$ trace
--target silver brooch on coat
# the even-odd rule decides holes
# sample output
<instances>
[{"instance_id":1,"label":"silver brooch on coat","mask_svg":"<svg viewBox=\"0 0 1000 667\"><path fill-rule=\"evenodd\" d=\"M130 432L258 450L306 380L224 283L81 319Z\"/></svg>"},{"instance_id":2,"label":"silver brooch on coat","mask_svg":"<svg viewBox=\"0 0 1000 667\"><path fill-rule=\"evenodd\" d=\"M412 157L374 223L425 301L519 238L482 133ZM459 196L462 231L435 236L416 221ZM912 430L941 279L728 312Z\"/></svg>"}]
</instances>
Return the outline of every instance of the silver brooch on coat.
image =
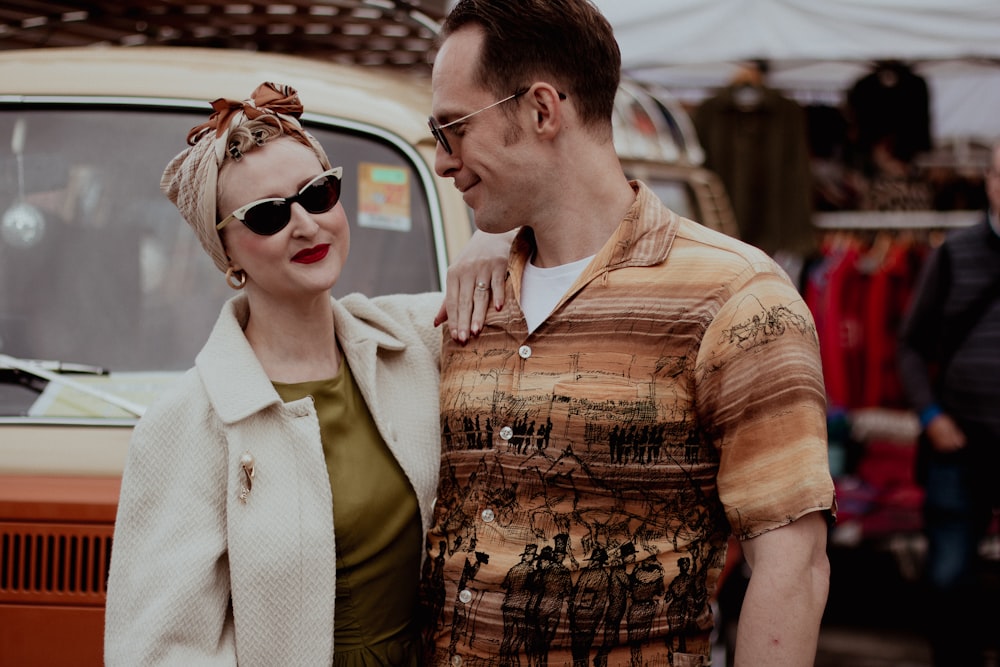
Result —
<instances>
[{"instance_id":1,"label":"silver brooch on coat","mask_svg":"<svg viewBox=\"0 0 1000 667\"><path fill-rule=\"evenodd\" d=\"M252 489L253 480L255 475L255 462L254 458L249 452L245 452L240 459L240 466L242 475L241 484L241 491L239 496L239 500L245 503L249 494Z\"/></svg>"}]
</instances>

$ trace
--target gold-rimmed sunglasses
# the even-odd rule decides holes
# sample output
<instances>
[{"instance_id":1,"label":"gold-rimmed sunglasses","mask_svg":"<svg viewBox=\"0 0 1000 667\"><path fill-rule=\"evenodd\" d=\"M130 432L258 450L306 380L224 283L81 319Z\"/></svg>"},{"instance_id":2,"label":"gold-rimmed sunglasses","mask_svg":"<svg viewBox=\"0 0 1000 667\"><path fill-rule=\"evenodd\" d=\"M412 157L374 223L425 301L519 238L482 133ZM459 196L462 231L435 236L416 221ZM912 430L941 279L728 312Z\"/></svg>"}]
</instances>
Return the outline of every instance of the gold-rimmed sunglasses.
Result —
<instances>
[{"instance_id":1,"label":"gold-rimmed sunglasses","mask_svg":"<svg viewBox=\"0 0 1000 667\"><path fill-rule=\"evenodd\" d=\"M528 87L517 91L509 96L470 113L455 120L450 121L442 125L432 115L428 119L428 125L433 136L447 154L452 155L452 149L449 142L443 131L444 129L461 123L476 115L507 102L517 98L528 92Z\"/></svg>"}]
</instances>

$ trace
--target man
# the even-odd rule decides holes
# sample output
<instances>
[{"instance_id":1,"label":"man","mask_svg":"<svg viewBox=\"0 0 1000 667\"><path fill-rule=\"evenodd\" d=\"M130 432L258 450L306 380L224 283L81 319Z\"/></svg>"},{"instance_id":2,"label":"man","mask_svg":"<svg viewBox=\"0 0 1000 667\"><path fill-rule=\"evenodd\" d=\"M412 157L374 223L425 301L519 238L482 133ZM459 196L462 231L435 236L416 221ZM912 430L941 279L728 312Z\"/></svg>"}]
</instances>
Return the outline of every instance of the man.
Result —
<instances>
[{"instance_id":1,"label":"man","mask_svg":"<svg viewBox=\"0 0 1000 667\"><path fill-rule=\"evenodd\" d=\"M583 660L569 612L588 555L599 549L608 555L608 608L621 608L616 628L602 627L588 654L594 665L630 665L633 654L646 665L707 665L713 616L704 591L714 591L730 533L739 536L753 572L739 624L736 659L742 665L812 665L828 590L827 529L835 501L825 442L825 398L815 330L809 311L785 274L763 252L669 212L644 184L627 181L613 145L611 117L620 75L620 54L610 25L588 0L461 0L446 19L432 77L432 131L439 142L435 170L461 190L481 230L500 234L521 228L513 243L507 280L480 286L503 294L504 309L490 312L477 339L442 350L441 420L458 425L477 414L493 425L493 437L474 449L455 437L443 447L440 488L427 548L430 560L442 558L447 599L475 601L474 625L452 641L453 609L441 609L428 625L429 664L449 666L506 664L569 665ZM527 583L548 615L542 646L504 640L504 580L529 546L559 554L570 581L554 589L535 580ZM699 605L670 604L687 614L665 614L662 593L679 574L682 557ZM489 555L471 585L460 591L463 565L472 549ZM531 439L510 443L527 423L546 424L546 447ZM494 490L517 484L511 506L500 521ZM610 590L616 567L624 568L621 591ZM649 595L649 572L660 581Z\"/></svg>"},{"instance_id":2,"label":"man","mask_svg":"<svg viewBox=\"0 0 1000 667\"><path fill-rule=\"evenodd\" d=\"M902 383L923 427L919 481L925 486L924 527L928 540L926 574L930 589L928 631L936 667L983 665L983 641L995 635L995 620L975 624L983 615L967 613L970 608L981 608L982 588L977 580L978 548L989 527L994 511L1000 509L1000 373L1000 142L993 147L985 178L989 210L978 224L952 233L927 259L902 328L898 353ZM996 615L992 605L987 605L988 614Z\"/></svg>"}]
</instances>

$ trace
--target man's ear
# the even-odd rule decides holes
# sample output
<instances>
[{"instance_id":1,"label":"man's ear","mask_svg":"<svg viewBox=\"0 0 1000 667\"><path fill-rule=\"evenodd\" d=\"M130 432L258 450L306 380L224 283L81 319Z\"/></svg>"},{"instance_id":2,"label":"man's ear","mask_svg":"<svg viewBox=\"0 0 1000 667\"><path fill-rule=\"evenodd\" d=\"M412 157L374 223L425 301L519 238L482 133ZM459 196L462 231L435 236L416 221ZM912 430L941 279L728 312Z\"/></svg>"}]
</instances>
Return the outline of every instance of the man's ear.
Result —
<instances>
[{"instance_id":1,"label":"man's ear","mask_svg":"<svg viewBox=\"0 0 1000 667\"><path fill-rule=\"evenodd\" d=\"M566 96L561 94L550 84L538 81L529 91L529 101L533 106L535 114L535 131L542 139L550 139L557 135L563 124L564 120L563 115L564 111L562 103Z\"/></svg>"}]
</instances>

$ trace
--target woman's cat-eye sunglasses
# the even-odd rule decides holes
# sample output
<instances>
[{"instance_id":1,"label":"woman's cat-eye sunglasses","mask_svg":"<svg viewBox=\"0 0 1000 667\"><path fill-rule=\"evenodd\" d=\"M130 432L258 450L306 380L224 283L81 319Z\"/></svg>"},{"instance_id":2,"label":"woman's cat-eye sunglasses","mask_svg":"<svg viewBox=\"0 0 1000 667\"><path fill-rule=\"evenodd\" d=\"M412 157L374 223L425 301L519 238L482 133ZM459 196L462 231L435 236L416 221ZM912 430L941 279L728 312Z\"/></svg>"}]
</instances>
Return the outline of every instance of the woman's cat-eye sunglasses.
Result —
<instances>
[{"instance_id":1,"label":"woman's cat-eye sunglasses","mask_svg":"<svg viewBox=\"0 0 1000 667\"><path fill-rule=\"evenodd\" d=\"M268 198L255 201L238 208L216 225L217 230L221 230L234 219L239 221L256 234L268 236L278 233L289 223L291 216L291 204L297 203L310 213L317 214L326 212L333 208L340 199L342 167L336 167L323 172L310 181L295 195L285 198Z\"/></svg>"}]
</instances>

